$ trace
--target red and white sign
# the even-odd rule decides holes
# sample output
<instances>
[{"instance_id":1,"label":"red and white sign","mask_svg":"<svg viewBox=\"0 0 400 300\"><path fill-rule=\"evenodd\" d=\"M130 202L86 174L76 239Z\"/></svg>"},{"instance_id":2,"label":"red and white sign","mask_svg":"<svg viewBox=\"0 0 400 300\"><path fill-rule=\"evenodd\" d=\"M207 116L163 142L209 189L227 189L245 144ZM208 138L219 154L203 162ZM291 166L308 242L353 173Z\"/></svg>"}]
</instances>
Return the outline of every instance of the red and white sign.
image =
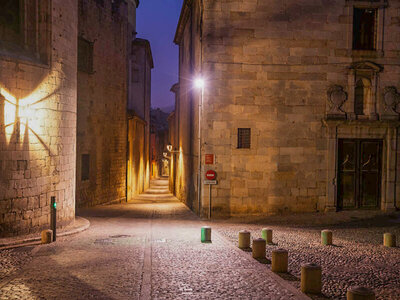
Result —
<instances>
[{"instance_id":1,"label":"red and white sign","mask_svg":"<svg viewBox=\"0 0 400 300\"><path fill-rule=\"evenodd\" d=\"M205 163L206 165L210 165L214 164L214 154L205 154Z\"/></svg>"},{"instance_id":2,"label":"red and white sign","mask_svg":"<svg viewBox=\"0 0 400 300\"><path fill-rule=\"evenodd\" d=\"M213 170L208 170L205 175L206 179L209 180L215 180L216 178L216 172Z\"/></svg>"}]
</instances>

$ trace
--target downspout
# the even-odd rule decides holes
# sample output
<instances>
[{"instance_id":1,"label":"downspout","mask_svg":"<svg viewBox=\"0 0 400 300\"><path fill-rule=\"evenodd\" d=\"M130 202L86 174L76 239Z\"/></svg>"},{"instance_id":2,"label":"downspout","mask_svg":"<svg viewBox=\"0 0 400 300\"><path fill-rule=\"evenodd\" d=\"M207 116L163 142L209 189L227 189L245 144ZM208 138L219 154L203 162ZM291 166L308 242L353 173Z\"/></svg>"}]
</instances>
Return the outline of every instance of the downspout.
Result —
<instances>
[{"instance_id":1,"label":"downspout","mask_svg":"<svg viewBox=\"0 0 400 300\"><path fill-rule=\"evenodd\" d=\"M396 136L395 141L396 141L395 150L395 167L394 184L394 207L397 211L399 208L397 205L397 174L398 170L397 166L398 156L398 128L397 126L395 132Z\"/></svg>"}]
</instances>

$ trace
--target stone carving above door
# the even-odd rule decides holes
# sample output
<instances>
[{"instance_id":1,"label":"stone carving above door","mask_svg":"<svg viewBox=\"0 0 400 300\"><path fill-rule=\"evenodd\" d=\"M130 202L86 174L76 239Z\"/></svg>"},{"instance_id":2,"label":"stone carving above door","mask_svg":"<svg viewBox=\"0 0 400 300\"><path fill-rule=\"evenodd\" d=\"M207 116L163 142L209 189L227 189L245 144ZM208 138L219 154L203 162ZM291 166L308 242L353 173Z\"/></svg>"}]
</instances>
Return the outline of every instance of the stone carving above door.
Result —
<instances>
[{"instance_id":1,"label":"stone carving above door","mask_svg":"<svg viewBox=\"0 0 400 300\"><path fill-rule=\"evenodd\" d=\"M338 85L332 85L328 90L328 100L330 103L330 107L328 111L327 112L327 118L330 119L345 119L346 117L346 113L342 109L343 104L347 101L347 94L344 90L342 86Z\"/></svg>"},{"instance_id":2,"label":"stone carving above door","mask_svg":"<svg viewBox=\"0 0 400 300\"><path fill-rule=\"evenodd\" d=\"M400 99L400 95L397 91L396 87L390 86L389 87L385 87L383 94L384 110L382 114L382 119L388 120L399 119Z\"/></svg>"}]
</instances>

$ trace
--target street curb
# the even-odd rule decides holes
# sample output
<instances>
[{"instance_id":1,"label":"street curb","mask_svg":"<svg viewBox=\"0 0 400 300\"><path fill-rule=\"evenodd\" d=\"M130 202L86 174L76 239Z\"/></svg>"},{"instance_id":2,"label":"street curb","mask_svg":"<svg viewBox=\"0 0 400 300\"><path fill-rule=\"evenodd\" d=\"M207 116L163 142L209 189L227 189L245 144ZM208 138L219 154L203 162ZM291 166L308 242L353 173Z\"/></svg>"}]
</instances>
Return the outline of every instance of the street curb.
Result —
<instances>
[{"instance_id":1,"label":"street curb","mask_svg":"<svg viewBox=\"0 0 400 300\"><path fill-rule=\"evenodd\" d=\"M41 240L41 239L40 235L39 237L34 237L22 239L18 239L14 240L0 242L0 250L4 250L8 249L21 247L35 245L40 244ZM89 228L90 226L90 221L82 217L76 216L75 218L84 223L80 226L72 229L72 230L60 232L57 233L57 237L62 237L71 235L82 232Z\"/></svg>"}]
</instances>

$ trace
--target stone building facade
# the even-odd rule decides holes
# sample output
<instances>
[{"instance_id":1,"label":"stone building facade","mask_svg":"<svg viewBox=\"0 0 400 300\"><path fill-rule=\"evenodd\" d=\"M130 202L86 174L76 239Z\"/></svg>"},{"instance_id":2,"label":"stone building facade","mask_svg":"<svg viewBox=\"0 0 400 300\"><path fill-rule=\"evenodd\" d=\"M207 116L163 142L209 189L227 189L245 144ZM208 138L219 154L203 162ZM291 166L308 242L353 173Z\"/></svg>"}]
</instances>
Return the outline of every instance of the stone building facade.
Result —
<instances>
[{"instance_id":1,"label":"stone building facade","mask_svg":"<svg viewBox=\"0 0 400 300\"><path fill-rule=\"evenodd\" d=\"M77 2L72 0L33 0L17 1L2 1L0 16L0 231L1 237L33 232L49 226L50 218L50 197L56 196L58 224L62 226L74 221L75 213L75 166L77 101L76 96L77 80L76 76L77 62L77 25L78 21Z\"/></svg>"},{"instance_id":2,"label":"stone building facade","mask_svg":"<svg viewBox=\"0 0 400 300\"><path fill-rule=\"evenodd\" d=\"M151 49L149 41L137 37L132 43L132 48L129 65L130 71L128 105L128 146L129 148L127 176L128 186L128 199L141 193L149 187L150 181L150 120L151 98L151 71L154 67Z\"/></svg>"},{"instance_id":3,"label":"stone building facade","mask_svg":"<svg viewBox=\"0 0 400 300\"><path fill-rule=\"evenodd\" d=\"M174 40L180 50L179 89L176 100L177 138L175 147L180 150L175 181L176 196L204 215L211 201L213 216L318 211L349 209L378 209L390 211L400 207L399 180L399 143L398 138L400 90L400 2L391 0L362 1L352 0L262 1L226 0L185 0ZM203 183L204 173L209 169L216 170L218 184L212 187L211 200ZM193 88L194 77L202 76L207 83L202 91ZM214 164L205 166L205 154L214 154ZM198 156L202 157L199 172Z\"/></svg>"},{"instance_id":4,"label":"stone building facade","mask_svg":"<svg viewBox=\"0 0 400 300\"><path fill-rule=\"evenodd\" d=\"M92 206L97 204L126 201L129 186L128 177L128 161L136 158L136 148L128 154L128 109L139 111L144 122L149 122L150 96L149 90L151 62L139 59L135 64L147 66L137 71L139 78L145 76L144 84L137 86L132 77L133 63L137 51L134 41L136 37L136 10L139 0L19 0L3 0L0 15L0 237L36 232L49 227L51 197L56 197L57 207L57 225L61 227L74 221L76 206ZM147 144L149 139L149 125L142 134ZM139 154L148 162L148 150L144 149ZM149 178L148 169L143 171L142 178ZM145 108L141 111L134 106L144 104ZM145 84L145 96L138 96L143 89Z\"/></svg>"},{"instance_id":5,"label":"stone building facade","mask_svg":"<svg viewBox=\"0 0 400 300\"><path fill-rule=\"evenodd\" d=\"M77 176L76 180L77 190L76 196L77 206L90 206L103 203L126 201L127 189L127 125L128 65L128 57L131 50L131 44L135 31L135 25L130 23L129 12L135 9L137 5L136 1L109 1L79 0L78 51L78 112L77 135Z\"/></svg>"}]
</instances>

